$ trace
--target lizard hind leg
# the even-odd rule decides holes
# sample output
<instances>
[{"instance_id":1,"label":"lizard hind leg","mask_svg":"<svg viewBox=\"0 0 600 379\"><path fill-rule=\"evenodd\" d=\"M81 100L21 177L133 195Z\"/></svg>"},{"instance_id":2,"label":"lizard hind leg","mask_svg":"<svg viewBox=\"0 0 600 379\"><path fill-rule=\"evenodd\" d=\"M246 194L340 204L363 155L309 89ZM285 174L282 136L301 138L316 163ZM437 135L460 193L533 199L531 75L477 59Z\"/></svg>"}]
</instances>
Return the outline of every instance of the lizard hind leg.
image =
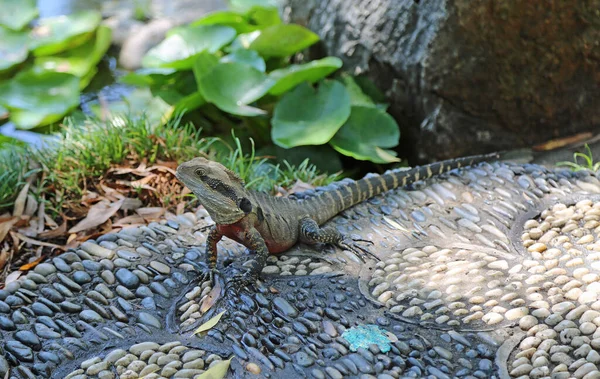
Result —
<instances>
[{"instance_id":1,"label":"lizard hind leg","mask_svg":"<svg viewBox=\"0 0 600 379\"><path fill-rule=\"evenodd\" d=\"M303 218L300 222L300 231L299 235L302 242L310 244L320 243L333 244L340 248L351 251L353 253L364 262L370 257L378 261L380 260L377 256L364 247L360 246L357 242L366 242L372 244L370 240L356 239L347 236L335 229L330 227L322 228L312 218Z\"/></svg>"}]
</instances>

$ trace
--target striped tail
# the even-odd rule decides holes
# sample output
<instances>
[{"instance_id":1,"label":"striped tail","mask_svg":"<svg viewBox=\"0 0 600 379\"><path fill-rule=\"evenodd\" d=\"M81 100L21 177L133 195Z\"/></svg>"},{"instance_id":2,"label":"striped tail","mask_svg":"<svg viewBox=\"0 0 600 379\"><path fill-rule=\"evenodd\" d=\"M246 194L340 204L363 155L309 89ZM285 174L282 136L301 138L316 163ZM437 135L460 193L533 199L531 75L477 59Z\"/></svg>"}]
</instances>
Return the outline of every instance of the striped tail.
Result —
<instances>
[{"instance_id":1,"label":"striped tail","mask_svg":"<svg viewBox=\"0 0 600 379\"><path fill-rule=\"evenodd\" d=\"M381 193L422 180L428 179L435 175L441 174L458 168L470 166L481 162L498 160L500 156L497 152L492 154L463 157L438 162L405 170L395 170L389 171L382 175L373 175L348 184L340 186L337 190L323 193L309 200L310 206L314 210L315 220L319 225L346 209Z\"/></svg>"}]
</instances>

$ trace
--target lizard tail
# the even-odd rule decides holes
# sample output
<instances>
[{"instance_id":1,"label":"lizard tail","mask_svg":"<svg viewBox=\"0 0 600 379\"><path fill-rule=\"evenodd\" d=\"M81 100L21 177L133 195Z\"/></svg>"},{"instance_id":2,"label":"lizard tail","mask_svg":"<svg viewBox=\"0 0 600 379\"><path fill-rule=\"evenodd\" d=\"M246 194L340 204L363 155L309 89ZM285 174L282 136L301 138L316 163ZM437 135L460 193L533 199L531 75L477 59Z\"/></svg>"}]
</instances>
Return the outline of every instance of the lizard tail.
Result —
<instances>
[{"instance_id":1,"label":"lizard tail","mask_svg":"<svg viewBox=\"0 0 600 379\"><path fill-rule=\"evenodd\" d=\"M396 188L402 187L420 180L424 180L436 175L448 172L452 170L473 165L485 161L495 161L501 157L497 152L491 154L470 156L442 161L422 166L418 166L408 169L397 169L389 171L382 175L372 175L345 185L341 185L337 190L324 192L311 200L314 204L316 220L319 225L333 217L342 211L351 207L372 197Z\"/></svg>"}]
</instances>

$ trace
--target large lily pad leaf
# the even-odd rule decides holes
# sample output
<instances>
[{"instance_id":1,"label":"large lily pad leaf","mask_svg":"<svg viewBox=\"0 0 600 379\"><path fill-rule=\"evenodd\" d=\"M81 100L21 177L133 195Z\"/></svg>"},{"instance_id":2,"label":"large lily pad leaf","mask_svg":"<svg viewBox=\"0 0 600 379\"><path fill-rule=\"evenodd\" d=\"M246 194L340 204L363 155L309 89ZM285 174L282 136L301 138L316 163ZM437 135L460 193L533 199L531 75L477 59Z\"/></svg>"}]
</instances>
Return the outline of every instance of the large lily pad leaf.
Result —
<instances>
[{"instance_id":1,"label":"large lily pad leaf","mask_svg":"<svg viewBox=\"0 0 600 379\"><path fill-rule=\"evenodd\" d=\"M13 31L0 26L0 73L7 71L26 60L28 55L28 42L29 38L27 34L23 32Z\"/></svg>"},{"instance_id":2,"label":"large lily pad leaf","mask_svg":"<svg viewBox=\"0 0 600 379\"><path fill-rule=\"evenodd\" d=\"M252 43L259 37L261 32L258 30L251 32L238 35L233 41L225 50L228 51L235 51L239 49L249 49Z\"/></svg>"},{"instance_id":3,"label":"large lily pad leaf","mask_svg":"<svg viewBox=\"0 0 600 379\"><path fill-rule=\"evenodd\" d=\"M190 69L193 65L195 59L198 54L204 51L214 53L233 40L236 35L235 29L231 27L220 25L200 25L193 27L185 27L179 28L158 45L150 50L145 56L142 61L143 67L167 67L179 69Z\"/></svg>"},{"instance_id":4,"label":"large lily pad leaf","mask_svg":"<svg viewBox=\"0 0 600 379\"><path fill-rule=\"evenodd\" d=\"M192 69L197 83L199 83L200 79L212 71L214 67L218 66L219 60L215 55L206 52L204 52L199 54L195 61Z\"/></svg>"},{"instance_id":5,"label":"large lily pad leaf","mask_svg":"<svg viewBox=\"0 0 600 379\"><path fill-rule=\"evenodd\" d=\"M267 28L261 31L257 38L250 44L249 48L255 50L263 57L285 57L291 55L304 49L319 41L319 36L308 29L296 24L279 24Z\"/></svg>"},{"instance_id":6,"label":"large lily pad leaf","mask_svg":"<svg viewBox=\"0 0 600 379\"><path fill-rule=\"evenodd\" d=\"M137 86L159 86L164 84L169 81L173 77L177 70L169 68L142 68L119 78L118 81L121 83Z\"/></svg>"},{"instance_id":7,"label":"large lily pad leaf","mask_svg":"<svg viewBox=\"0 0 600 379\"><path fill-rule=\"evenodd\" d=\"M108 108L103 108L98 104L91 105L90 108L95 115L102 119L110 118L115 122L119 122L126 126L127 122L127 118L132 119L144 118L151 126L156 126L165 124L173 114L175 108L168 104L158 96L154 96L148 88L138 88L129 93L123 100L108 103Z\"/></svg>"},{"instance_id":8,"label":"large lily pad leaf","mask_svg":"<svg viewBox=\"0 0 600 379\"><path fill-rule=\"evenodd\" d=\"M382 110L386 110L388 105L384 102L385 98L383 94L379 93L375 100L368 94L364 92L362 87L357 83L356 78L345 73L341 75L341 82L344 84L350 95L351 101L352 106L359 106L374 107Z\"/></svg>"},{"instance_id":9,"label":"large lily pad leaf","mask_svg":"<svg viewBox=\"0 0 600 379\"><path fill-rule=\"evenodd\" d=\"M95 38L78 47L54 56L50 56L36 57L34 64L35 69L70 73L81 78L92 76L90 73L95 71L96 66L102 58L110 46L111 42L112 33L111 29L105 26L101 26L96 30Z\"/></svg>"},{"instance_id":10,"label":"large lily pad leaf","mask_svg":"<svg viewBox=\"0 0 600 379\"><path fill-rule=\"evenodd\" d=\"M160 86L151 87L152 94L161 98L167 103L174 106L174 113L178 113L195 109L206 103L204 98L197 88L196 82L194 79L194 75L191 71L188 70L171 75L171 79Z\"/></svg>"},{"instance_id":11,"label":"large lily pad leaf","mask_svg":"<svg viewBox=\"0 0 600 379\"><path fill-rule=\"evenodd\" d=\"M305 64L291 65L288 67L272 71L269 75L277 83L270 89L269 94L275 95L279 95L293 88L303 82L313 83L327 76L338 69L342 67L342 60L336 57L328 57L310 62Z\"/></svg>"},{"instance_id":12,"label":"large lily pad leaf","mask_svg":"<svg viewBox=\"0 0 600 379\"><path fill-rule=\"evenodd\" d=\"M260 109L247 105L259 99L267 93L273 83L266 75L255 68L238 62L231 62L227 63L221 63L217 65L210 71L210 75L203 75L198 82L199 88L206 100L212 103L220 109L229 113L242 116L256 116L266 114L266 112Z\"/></svg>"},{"instance_id":13,"label":"large lily pad leaf","mask_svg":"<svg viewBox=\"0 0 600 379\"><path fill-rule=\"evenodd\" d=\"M212 12L206 15L200 19L191 23L190 26L207 25L213 25L215 24L227 26L234 28L238 34L250 32L257 29L256 28L248 24L247 19L243 14L233 11L215 11L217 12Z\"/></svg>"},{"instance_id":14,"label":"large lily pad leaf","mask_svg":"<svg viewBox=\"0 0 600 379\"><path fill-rule=\"evenodd\" d=\"M1 25L14 30L21 30L38 15L38 12L36 0L0 0L0 25Z\"/></svg>"},{"instance_id":15,"label":"large lily pad leaf","mask_svg":"<svg viewBox=\"0 0 600 379\"><path fill-rule=\"evenodd\" d=\"M278 8L275 6L254 6L248 10L247 15L249 21L251 25L255 26L255 29L263 29L270 26L275 25L281 24L282 22L281 17L280 19Z\"/></svg>"},{"instance_id":16,"label":"large lily pad leaf","mask_svg":"<svg viewBox=\"0 0 600 379\"><path fill-rule=\"evenodd\" d=\"M0 87L0 103L10 110L10 120L14 122L17 127L24 129L28 129L38 126L46 125L59 120L66 114L79 105L79 78L71 74L47 71L43 72L30 71L22 72L10 81Z\"/></svg>"},{"instance_id":17,"label":"large lily pad leaf","mask_svg":"<svg viewBox=\"0 0 600 379\"><path fill-rule=\"evenodd\" d=\"M285 94L276 106L273 114L271 135L273 140L277 145L287 148L304 145L319 145L327 143L347 120L350 114L350 98L344 86L336 81L325 81L320 84L318 89L314 89L307 83L301 84L292 91Z\"/></svg>"},{"instance_id":18,"label":"large lily pad leaf","mask_svg":"<svg viewBox=\"0 0 600 379\"><path fill-rule=\"evenodd\" d=\"M353 157L359 160L368 160L377 163L386 163L399 161L394 151L384 149L394 147L398 145L400 134L399 127L393 118L389 114L382 110L369 106L353 106L349 118L330 141L330 144L339 152L345 155Z\"/></svg>"},{"instance_id":19,"label":"large lily pad leaf","mask_svg":"<svg viewBox=\"0 0 600 379\"><path fill-rule=\"evenodd\" d=\"M256 51L252 50L245 50L239 49L230 54L225 56L220 59L220 62L236 62L248 65L255 68L261 72L265 72L266 68L266 64L264 60Z\"/></svg>"},{"instance_id":20,"label":"large lily pad leaf","mask_svg":"<svg viewBox=\"0 0 600 379\"><path fill-rule=\"evenodd\" d=\"M100 13L93 11L83 11L74 14L49 18L40 20L39 25L34 28L31 33L31 48L35 56L52 55L81 45L89 39L93 37L93 33L98 27L101 21L101 17Z\"/></svg>"}]
</instances>

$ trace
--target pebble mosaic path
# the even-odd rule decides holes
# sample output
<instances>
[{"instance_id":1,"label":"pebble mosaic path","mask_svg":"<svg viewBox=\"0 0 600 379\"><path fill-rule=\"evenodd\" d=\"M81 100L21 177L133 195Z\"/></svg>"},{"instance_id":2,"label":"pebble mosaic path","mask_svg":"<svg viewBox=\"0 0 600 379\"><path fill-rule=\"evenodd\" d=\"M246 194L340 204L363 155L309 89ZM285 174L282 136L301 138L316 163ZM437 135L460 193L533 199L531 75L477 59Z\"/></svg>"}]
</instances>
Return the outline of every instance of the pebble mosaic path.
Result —
<instances>
[{"instance_id":1,"label":"pebble mosaic path","mask_svg":"<svg viewBox=\"0 0 600 379\"><path fill-rule=\"evenodd\" d=\"M257 288L246 290L230 308L229 317L205 335L196 337L190 333L204 321L200 311L203 297L211 290L208 282L198 283L194 263L204 259L205 232L200 229L212 221L202 209L170 220L103 236L39 265L26 276L0 290L0 378L93 378L110 379L199 378L208 368L232 357L229 378L546 378L600 378L600 180L588 172L551 171L541 166L489 163L453 172L407 189L391 191L348 210L329 223L342 231L375 242L370 248L382 260L363 263L349 252L323 247L298 246L283 255L270 257ZM376 325L389 336L389 347L374 345L354 349L342 333L358 325ZM220 263L226 273L249 255L242 247L229 240L220 244ZM296 196L312 196L314 190Z\"/></svg>"}]
</instances>

